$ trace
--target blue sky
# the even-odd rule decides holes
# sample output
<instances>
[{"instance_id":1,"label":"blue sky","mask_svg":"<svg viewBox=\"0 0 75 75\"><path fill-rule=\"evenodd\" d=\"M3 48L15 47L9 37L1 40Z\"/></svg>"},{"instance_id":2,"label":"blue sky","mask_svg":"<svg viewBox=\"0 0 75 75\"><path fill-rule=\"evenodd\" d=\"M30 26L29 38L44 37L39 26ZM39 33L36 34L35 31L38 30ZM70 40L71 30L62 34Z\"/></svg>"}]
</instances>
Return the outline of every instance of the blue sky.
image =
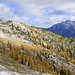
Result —
<instances>
[{"instance_id":1,"label":"blue sky","mask_svg":"<svg viewBox=\"0 0 75 75\"><path fill-rule=\"evenodd\" d=\"M31 25L36 27L40 27L47 28L53 25L54 24L55 24L62 21L69 20L75 21L75 0L0 0L0 17L1 19L10 20L15 20L15 21L24 23L28 25Z\"/></svg>"}]
</instances>

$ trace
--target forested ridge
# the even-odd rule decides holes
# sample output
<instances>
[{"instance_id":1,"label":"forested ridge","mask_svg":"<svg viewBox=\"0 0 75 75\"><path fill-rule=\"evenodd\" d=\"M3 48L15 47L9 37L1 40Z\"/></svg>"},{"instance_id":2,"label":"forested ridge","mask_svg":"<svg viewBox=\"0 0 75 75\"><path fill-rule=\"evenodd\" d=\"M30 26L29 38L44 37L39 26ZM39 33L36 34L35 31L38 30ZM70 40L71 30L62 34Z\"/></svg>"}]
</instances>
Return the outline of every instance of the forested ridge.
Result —
<instances>
[{"instance_id":1,"label":"forested ridge","mask_svg":"<svg viewBox=\"0 0 75 75\"><path fill-rule=\"evenodd\" d=\"M0 50L1 56L6 56L6 58L9 58L16 62L24 65L36 71L39 71L41 73L47 73L55 75L70 75L75 74L75 39L71 37L72 38L69 38L63 37L59 35L52 32L41 29L26 25L22 23L18 23L14 21L6 21L1 20L0 23ZM18 68L20 68L19 66Z\"/></svg>"}]
</instances>

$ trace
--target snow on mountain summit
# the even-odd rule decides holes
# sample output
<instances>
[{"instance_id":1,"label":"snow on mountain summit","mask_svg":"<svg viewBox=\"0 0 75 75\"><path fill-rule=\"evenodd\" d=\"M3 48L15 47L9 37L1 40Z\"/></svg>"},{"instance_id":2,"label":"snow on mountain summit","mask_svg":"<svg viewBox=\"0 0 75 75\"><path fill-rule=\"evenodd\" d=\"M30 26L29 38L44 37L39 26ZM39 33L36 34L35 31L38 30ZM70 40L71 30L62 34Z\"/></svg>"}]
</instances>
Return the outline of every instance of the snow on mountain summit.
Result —
<instances>
[{"instance_id":1,"label":"snow on mountain summit","mask_svg":"<svg viewBox=\"0 0 75 75\"><path fill-rule=\"evenodd\" d=\"M67 21L63 21L60 23L58 23L49 28L45 29L51 31L57 34L67 37L75 37L75 21L65 20Z\"/></svg>"}]
</instances>

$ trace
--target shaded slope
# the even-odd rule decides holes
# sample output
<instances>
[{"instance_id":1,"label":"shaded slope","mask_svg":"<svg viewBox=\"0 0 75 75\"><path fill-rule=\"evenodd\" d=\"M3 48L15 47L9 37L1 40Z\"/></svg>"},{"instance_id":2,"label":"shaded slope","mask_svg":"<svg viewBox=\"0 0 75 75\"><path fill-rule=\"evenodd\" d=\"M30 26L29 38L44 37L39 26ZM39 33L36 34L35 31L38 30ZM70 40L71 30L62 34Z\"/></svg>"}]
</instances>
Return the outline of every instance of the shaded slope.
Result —
<instances>
[{"instance_id":1,"label":"shaded slope","mask_svg":"<svg viewBox=\"0 0 75 75\"><path fill-rule=\"evenodd\" d=\"M46 29L47 31L51 31L57 34L61 35L65 37L75 37L75 21L73 21L67 20L67 21L56 24L51 27Z\"/></svg>"}]
</instances>

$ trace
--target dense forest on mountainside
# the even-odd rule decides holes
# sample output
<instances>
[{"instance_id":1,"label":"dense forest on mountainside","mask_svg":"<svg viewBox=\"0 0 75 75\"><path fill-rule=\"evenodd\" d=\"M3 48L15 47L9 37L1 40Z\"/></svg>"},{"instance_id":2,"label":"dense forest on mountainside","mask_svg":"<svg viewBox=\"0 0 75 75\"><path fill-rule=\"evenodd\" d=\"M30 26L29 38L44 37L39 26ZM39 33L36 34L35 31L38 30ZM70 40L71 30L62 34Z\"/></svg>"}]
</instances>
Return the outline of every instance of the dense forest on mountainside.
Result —
<instances>
[{"instance_id":1,"label":"dense forest on mountainside","mask_svg":"<svg viewBox=\"0 0 75 75\"><path fill-rule=\"evenodd\" d=\"M47 73L57 75L73 75L71 74L75 75L75 39L73 38L67 38L54 33L50 31L48 31L41 29L29 26L22 23L18 23L14 21L12 21L0 20L0 56L4 56L10 60L11 59L16 62L24 65L36 71L38 71L42 74L43 73ZM19 66L18 68L20 68Z\"/></svg>"}]
</instances>

